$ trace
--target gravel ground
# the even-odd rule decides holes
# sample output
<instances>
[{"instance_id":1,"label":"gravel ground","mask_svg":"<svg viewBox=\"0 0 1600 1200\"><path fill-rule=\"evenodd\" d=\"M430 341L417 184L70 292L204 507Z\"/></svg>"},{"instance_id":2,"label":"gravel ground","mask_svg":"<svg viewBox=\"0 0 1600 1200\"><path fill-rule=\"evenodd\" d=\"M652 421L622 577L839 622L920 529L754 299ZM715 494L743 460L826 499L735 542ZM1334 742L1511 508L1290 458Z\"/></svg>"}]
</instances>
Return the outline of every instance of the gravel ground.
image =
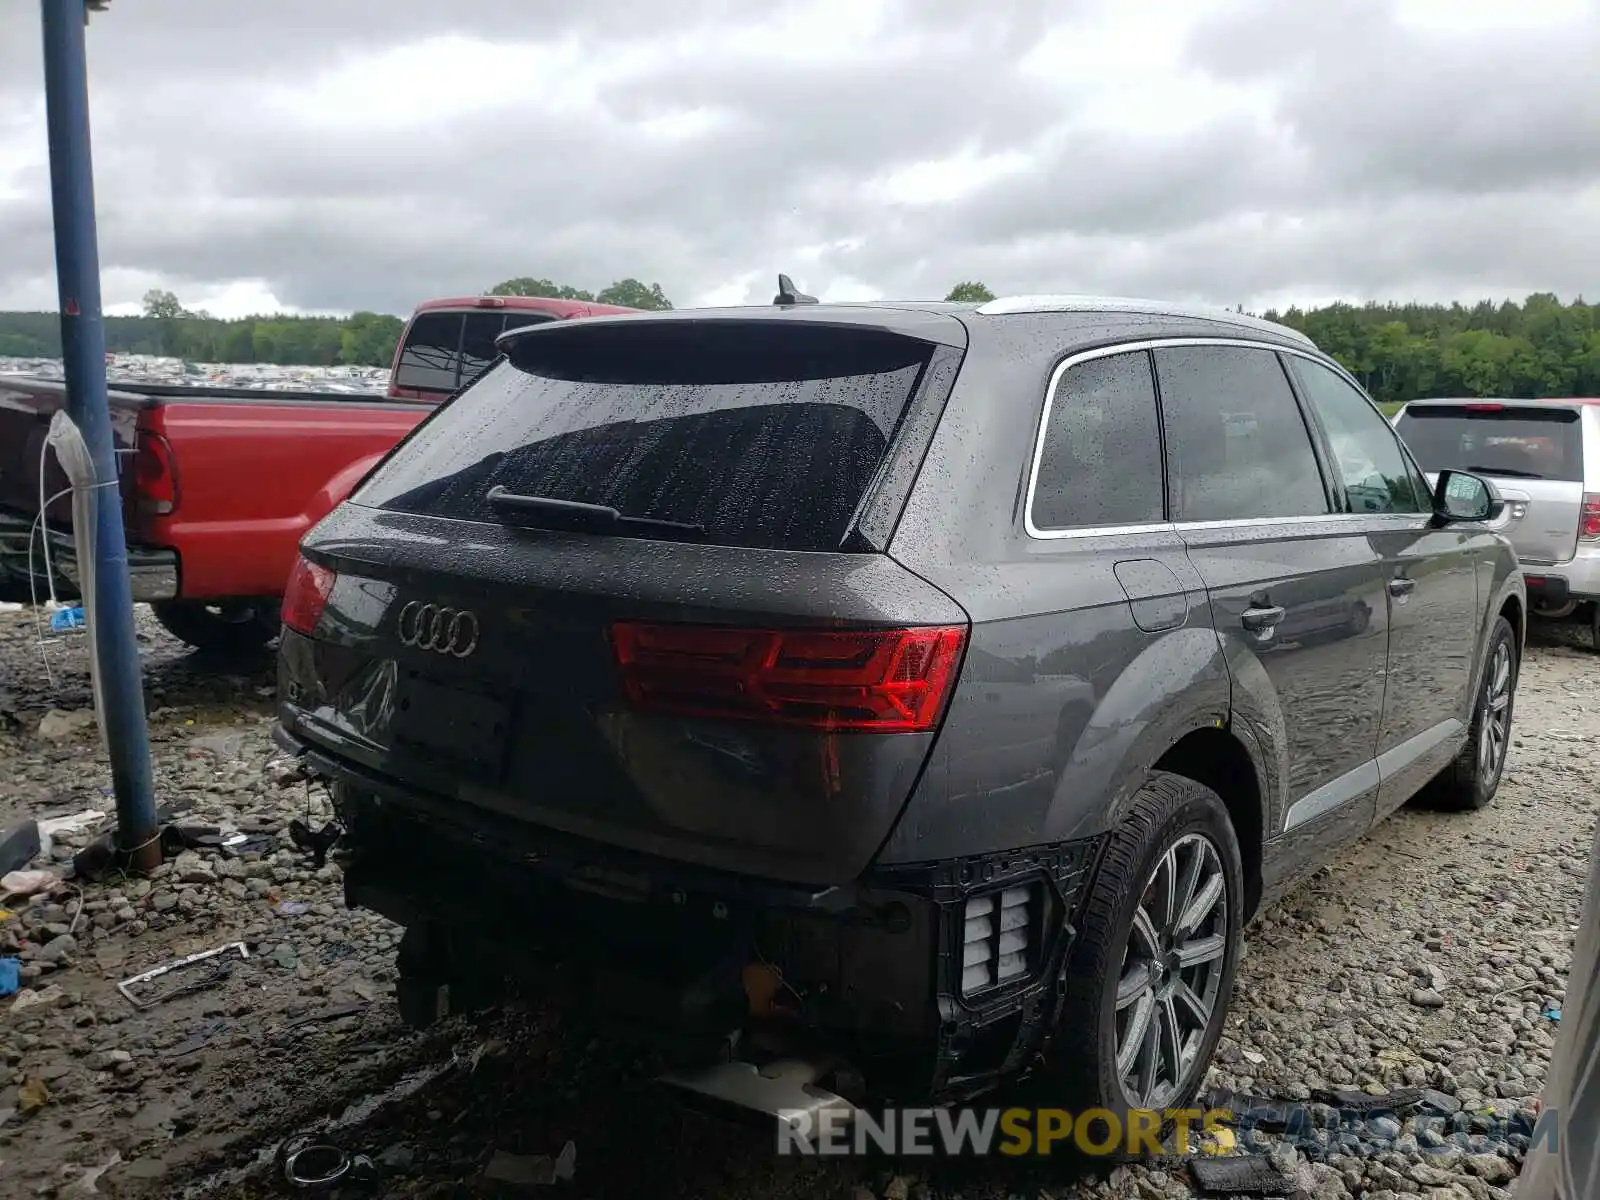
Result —
<instances>
[{"instance_id":1,"label":"gravel ground","mask_svg":"<svg viewBox=\"0 0 1600 1200\"><path fill-rule=\"evenodd\" d=\"M769 1135L697 1115L651 1086L648 1064L547 1015L520 1007L417 1035L400 1028L390 990L397 927L342 907L336 867L315 870L282 839L279 847L235 857L213 850L170 858L153 880L111 879L62 889L0 918L0 953L21 954L25 994L0 1006L0 1196L252 1197L281 1194L265 1164L285 1135L331 1118L334 1141L378 1159L385 1197L480 1195L482 1169L495 1155L555 1153L570 1138L578 1149L570 1195L752 1196L1174 1198L1195 1194L1181 1170L1142 1166L1090 1173L1055 1162L1026 1168L992 1161L932 1170L857 1161L820 1164L774 1157ZM1462 1106L1461 1129L1529 1110L1544 1082L1587 870L1600 720L1600 657L1578 649L1534 643L1525 663L1509 770L1496 804L1481 814L1451 816L1404 810L1253 924L1212 1086L1285 1099L1307 1099L1314 1088L1430 1087ZM193 824L281 830L290 817L326 819L326 795L277 758L270 742L271 664L226 668L196 660L140 613L159 801ZM91 703L81 632L47 646L53 682L46 679L31 613L0 612L0 824L111 806L109 780L92 728L73 716ZM1312 1200L1509 1196L1521 1154L1517 1141L1454 1147L1413 1119L1332 1138L1307 1153L1278 1141L1274 1153ZM251 950L214 986L137 1010L114 990L118 980L183 955L242 940ZM82 837L68 837L53 852L67 858Z\"/></svg>"}]
</instances>

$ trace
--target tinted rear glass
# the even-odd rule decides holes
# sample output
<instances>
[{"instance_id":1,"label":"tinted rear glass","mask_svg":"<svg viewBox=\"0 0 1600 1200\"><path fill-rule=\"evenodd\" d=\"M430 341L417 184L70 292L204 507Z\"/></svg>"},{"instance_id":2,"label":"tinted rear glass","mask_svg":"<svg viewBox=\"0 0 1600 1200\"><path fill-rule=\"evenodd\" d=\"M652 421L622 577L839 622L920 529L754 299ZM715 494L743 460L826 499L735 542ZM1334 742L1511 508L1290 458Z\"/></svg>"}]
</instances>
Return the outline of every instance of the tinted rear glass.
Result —
<instances>
[{"instance_id":1,"label":"tinted rear glass","mask_svg":"<svg viewBox=\"0 0 1600 1200\"><path fill-rule=\"evenodd\" d=\"M494 340L505 327L506 319L504 313L467 313L461 351L461 385L470 382L492 364L498 353L494 346Z\"/></svg>"},{"instance_id":2,"label":"tinted rear glass","mask_svg":"<svg viewBox=\"0 0 1600 1200\"><path fill-rule=\"evenodd\" d=\"M396 370L394 382L396 386L407 389L450 392L455 390L463 323L463 313L424 312L413 319L406 333L405 343Z\"/></svg>"},{"instance_id":3,"label":"tinted rear glass","mask_svg":"<svg viewBox=\"0 0 1600 1200\"><path fill-rule=\"evenodd\" d=\"M1500 476L1572 481L1583 479L1581 426L1576 412L1570 409L1521 407L1480 408L1463 405L1427 405L1408 408L1397 423L1398 430L1424 469L1430 472L1453 468Z\"/></svg>"},{"instance_id":4,"label":"tinted rear glass","mask_svg":"<svg viewBox=\"0 0 1600 1200\"><path fill-rule=\"evenodd\" d=\"M678 322L622 327L570 328L532 335L518 344L515 361L498 364L418 430L353 498L363 505L483 522L498 519L484 497L496 485L522 495L609 506L628 516L702 526L706 542L788 550L838 550L854 512L885 455L932 348L927 343L874 330L731 322L700 325Z\"/></svg>"}]
</instances>

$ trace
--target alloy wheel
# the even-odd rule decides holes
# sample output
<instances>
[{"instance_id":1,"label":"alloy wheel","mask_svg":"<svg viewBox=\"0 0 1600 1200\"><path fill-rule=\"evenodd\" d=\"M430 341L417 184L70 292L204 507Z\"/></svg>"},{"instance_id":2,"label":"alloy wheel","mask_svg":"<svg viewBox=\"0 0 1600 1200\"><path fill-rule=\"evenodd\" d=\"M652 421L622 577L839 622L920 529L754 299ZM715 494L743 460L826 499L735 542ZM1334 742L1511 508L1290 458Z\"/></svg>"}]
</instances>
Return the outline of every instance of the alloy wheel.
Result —
<instances>
[{"instance_id":1,"label":"alloy wheel","mask_svg":"<svg viewBox=\"0 0 1600 1200\"><path fill-rule=\"evenodd\" d=\"M1116 995L1116 1071L1131 1107L1161 1109L1182 1092L1194 1069L1218 1004L1229 947L1227 880L1216 844L1203 834L1190 833L1177 840L1157 862L1145 884L1130 929Z\"/></svg>"},{"instance_id":2,"label":"alloy wheel","mask_svg":"<svg viewBox=\"0 0 1600 1200\"><path fill-rule=\"evenodd\" d=\"M1479 770L1485 783L1492 784L1501 768L1509 739L1512 663L1510 646L1502 640L1496 647L1486 675L1483 710L1479 734Z\"/></svg>"}]
</instances>

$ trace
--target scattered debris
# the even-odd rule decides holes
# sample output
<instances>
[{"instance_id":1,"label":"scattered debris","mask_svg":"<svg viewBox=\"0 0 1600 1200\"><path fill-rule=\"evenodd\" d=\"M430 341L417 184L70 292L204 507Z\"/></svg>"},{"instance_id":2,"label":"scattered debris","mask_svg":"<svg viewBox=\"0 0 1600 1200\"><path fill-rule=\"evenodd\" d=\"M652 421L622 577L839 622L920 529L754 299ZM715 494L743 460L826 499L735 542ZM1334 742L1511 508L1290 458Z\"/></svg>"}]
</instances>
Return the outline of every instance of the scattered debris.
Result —
<instances>
[{"instance_id":1,"label":"scattered debris","mask_svg":"<svg viewBox=\"0 0 1600 1200\"><path fill-rule=\"evenodd\" d=\"M101 1166L86 1169L71 1186L68 1190L67 1195L80 1195L99 1194L97 1185L101 1177L109 1170L123 1161L120 1151L113 1151L111 1157Z\"/></svg>"},{"instance_id":2,"label":"scattered debris","mask_svg":"<svg viewBox=\"0 0 1600 1200\"><path fill-rule=\"evenodd\" d=\"M51 1102L51 1094L45 1083L36 1076L28 1076L19 1088L17 1105L20 1112L26 1114L43 1107Z\"/></svg>"},{"instance_id":3,"label":"scattered debris","mask_svg":"<svg viewBox=\"0 0 1600 1200\"><path fill-rule=\"evenodd\" d=\"M14 870L0 877L0 894L7 896L31 896L52 890L61 883L61 877L57 872L47 869Z\"/></svg>"},{"instance_id":4,"label":"scattered debris","mask_svg":"<svg viewBox=\"0 0 1600 1200\"><path fill-rule=\"evenodd\" d=\"M319 869L325 865L328 853L345 831L337 821L329 821L319 830L313 830L304 822L294 818L288 825L290 837L295 846L312 856L313 865Z\"/></svg>"},{"instance_id":5,"label":"scattered debris","mask_svg":"<svg viewBox=\"0 0 1600 1200\"><path fill-rule=\"evenodd\" d=\"M286 1183L297 1190L308 1191L332 1190L348 1183L369 1181L377 1177L376 1165L366 1155L353 1155L337 1146L312 1140L312 1135L299 1135L287 1140L280 1146L277 1157L280 1171Z\"/></svg>"},{"instance_id":6,"label":"scattered debris","mask_svg":"<svg viewBox=\"0 0 1600 1200\"><path fill-rule=\"evenodd\" d=\"M1237 1155L1222 1157L1203 1157L1190 1160L1189 1169L1202 1194L1213 1196L1251 1196L1268 1197L1293 1195L1297 1189L1295 1180L1283 1172L1272 1159L1264 1155Z\"/></svg>"},{"instance_id":7,"label":"scattered debris","mask_svg":"<svg viewBox=\"0 0 1600 1200\"><path fill-rule=\"evenodd\" d=\"M7 997L18 993L20 986L20 973L21 963L19 959L12 957L2 957L0 961L0 997Z\"/></svg>"},{"instance_id":8,"label":"scattered debris","mask_svg":"<svg viewBox=\"0 0 1600 1200\"><path fill-rule=\"evenodd\" d=\"M0 838L0 874L16 871L24 867L42 852L43 846L39 823L30 819Z\"/></svg>"},{"instance_id":9,"label":"scattered debris","mask_svg":"<svg viewBox=\"0 0 1600 1200\"><path fill-rule=\"evenodd\" d=\"M295 900L282 900L273 906L273 911L280 916L289 917L301 915L308 911L309 905L304 902Z\"/></svg>"},{"instance_id":10,"label":"scattered debris","mask_svg":"<svg viewBox=\"0 0 1600 1200\"><path fill-rule=\"evenodd\" d=\"M60 633L73 629L84 628L86 624L86 614L81 606L59 609L50 616L50 627L52 632Z\"/></svg>"},{"instance_id":11,"label":"scattered debris","mask_svg":"<svg viewBox=\"0 0 1600 1200\"><path fill-rule=\"evenodd\" d=\"M54 838L64 835L71 836L86 832L106 819L107 815L106 811L90 809L66 816L45 819L37 822L40 842L40 853L46 855L51 852Z\"/></svg>"},{"instance_id":12,"label":"scattered debris","mask_svg":"<svg viewBox=\"0 0 1600 1200\"><path fill-rule=\"evenodd\" d=\"M280 1038L298 1029L311 1025L337 1020L360 1013L366 1009L366 1003L352 1003L338 1005L314 1014L301 1017L288 1023L279 1034Z\"/></svg>"},{"instance_id":13,"label":"scattered debris","mask_svg":"<svg viewBox=\"0 0 1600 1200\"><path fill-rule=\"evenodd\" d=\"M1412 1111L1424 1102L1425 1094L1421 1089L1401 1089L1383 1093L1372 1093L1348 1089L1334 1089L1312 1088L1310 1094L1312 1100L1344 1112L1363 1115L1374 1114L1392 1114Z\"/></svg>"},{"instance_id":14,"label":"scattered debris","mask_svg":"<svg viewBox=\"0 0 1600 1200\"><path fill-rule=\"evenodd\" d=\"M517 1186L542 1186L573 1179L575 1169L576 1147L574 1142L568 1140L557 1157L546 1155L522 1156L497 1150L483 1171L483 1180Z\"/></svg>"},{"instance_id":15,"label":"scattered debris","mask_svg":"<svg viewBox=\"0 0 1600 1200\"><path fill-rule=\"evenodd\" d=\"M211 986L227 977L232 968L221 963L222 971L213 971L207 977L157 996L142 1000L131 990L132 986L172 973L203 961L212 960L236 950L241 959L249 959L249 952L244 942L236 942L174 960L118 983L117 989L135 1008L142 1009L176 996Z\"/></svg>"},{"instance_id":16,"label":"scattered debris","mask_svg":"<svg viewBox=\"0 0 1600 1200\"><path fill-rule=\"evenodd\" d=\"M1542 1015L1547 1019L1554 1022L1560 1022L1562 1015L1562 1010L1560 1006L1556 1005L1548 1005L1543 1011Z\"/></svg>"}]
</instances>

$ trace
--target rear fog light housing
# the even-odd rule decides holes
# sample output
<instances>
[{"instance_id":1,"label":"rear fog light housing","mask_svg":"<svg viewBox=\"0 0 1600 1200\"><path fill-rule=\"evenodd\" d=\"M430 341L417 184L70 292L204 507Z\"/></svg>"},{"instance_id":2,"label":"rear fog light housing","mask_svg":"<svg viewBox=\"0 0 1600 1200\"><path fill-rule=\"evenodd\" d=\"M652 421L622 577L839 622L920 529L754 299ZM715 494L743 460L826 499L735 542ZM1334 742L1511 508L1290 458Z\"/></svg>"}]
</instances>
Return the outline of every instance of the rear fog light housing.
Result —
<instances>
[{"instance_id":1,"label":"rear fog light housing","mask_svg":"<svg viewBox=\"0 0 1600 1200\"><path fill-rule=\"evenodd\" d=\"M337 577L336 572L326 567L311 562L302 555L298 557L289 577L282 603L282 623L288 628L298 633L309 636L313 633L323 613Z\"/></svg>"},{"instance_id":2,"label":"rear fog light housing","mask_svg":"<svg viewBox=\"0 0 1600 1200\"><path fill-rule=\"evenodd\" d=\"M1036 949L1034 934L1039 903L1037 885L1010 887L1001 892L974 897L966 902L963 927L961 994L966 996L1028 977L1032 969L1032 959Z\"/></svg>"},{"instance_id":3,"label":"rear fog light housing","mask_svg":"<svg viewBox=\"0 0 1600 1200\"><path fill-rule=\"evenodd\" d=\"M841 732L926 732L935 729L954 683L968 631L964 626L915 627L885 630L792 630L618 621L612 627L612 644L626 695L635 709L677 716L749 720L778 725Z\"/></svg>"}]
</instances>

